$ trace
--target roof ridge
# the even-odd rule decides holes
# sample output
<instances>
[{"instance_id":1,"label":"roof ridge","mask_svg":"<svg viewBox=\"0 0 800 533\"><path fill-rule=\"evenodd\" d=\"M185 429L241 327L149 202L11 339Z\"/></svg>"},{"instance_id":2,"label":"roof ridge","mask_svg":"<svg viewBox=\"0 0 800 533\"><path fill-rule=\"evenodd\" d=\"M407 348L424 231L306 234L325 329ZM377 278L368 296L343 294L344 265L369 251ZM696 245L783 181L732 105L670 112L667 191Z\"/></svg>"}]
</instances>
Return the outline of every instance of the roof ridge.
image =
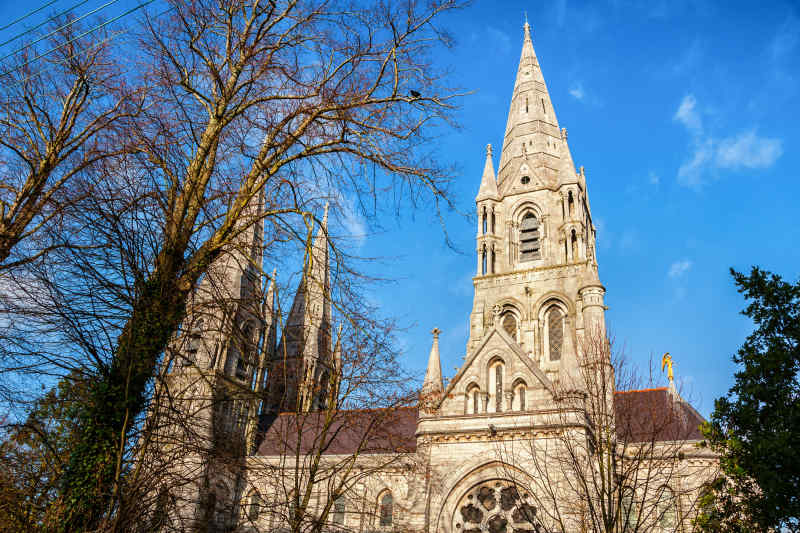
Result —
<instances>
[{"instance_id":1,"label":"roof ridge","mask_svg":"<svg viewBox=\"0 0 800 533\"><path fill-rule=\"evenodd\" d=\"M623 394L641 392L662 391L666 391L669 389L666 387L655 387L657 388L636 389L620 391L615 391L615 394Z\"/></svg>"}]
</instances>

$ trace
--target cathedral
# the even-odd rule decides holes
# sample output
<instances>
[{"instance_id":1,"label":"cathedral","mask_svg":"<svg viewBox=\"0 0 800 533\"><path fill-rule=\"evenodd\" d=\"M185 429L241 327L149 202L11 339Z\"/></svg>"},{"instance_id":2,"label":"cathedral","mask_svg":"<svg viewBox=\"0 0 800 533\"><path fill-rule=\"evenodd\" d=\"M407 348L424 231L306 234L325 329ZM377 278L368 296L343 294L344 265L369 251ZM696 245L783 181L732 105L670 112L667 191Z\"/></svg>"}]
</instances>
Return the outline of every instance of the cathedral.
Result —
<instances>
[{"instance_id":1,"label":"cathedral","mask_svg":"<svg viewBox=\"0 0 800 533\"><path fill-rule=\"evenodd\" d=\"M309 248L307 264L285 322L275 306L274 278L265 296L259 294L256 265L261 265L261 227L255 223L203 281L173 348L179 356L165 372L163 380L176 416L163 415L159 427L172 427L184 442L211 442L187 452L166 444L158 452L166 473L180 480L171 495L176 505L164 530L221 531L396 531L453 533L559 531L689 531L701 483L716 465L714 457L697 446L702 418L677 392L671 379L668 387L618 391L605 326L604 288L598 272L595 229L584 168L573 165L566 129L560 127L526 23L502 146L486 146L485 164L476 185L476 271L466 355L455 376L444 385L439 354L439 331L434 328L429 360L417 404L389 410L336 411L342 365L341 333L335 331L331 306L327 208ZM168 394L156 391L155 404Z\"/></svg>"}]
</instances>

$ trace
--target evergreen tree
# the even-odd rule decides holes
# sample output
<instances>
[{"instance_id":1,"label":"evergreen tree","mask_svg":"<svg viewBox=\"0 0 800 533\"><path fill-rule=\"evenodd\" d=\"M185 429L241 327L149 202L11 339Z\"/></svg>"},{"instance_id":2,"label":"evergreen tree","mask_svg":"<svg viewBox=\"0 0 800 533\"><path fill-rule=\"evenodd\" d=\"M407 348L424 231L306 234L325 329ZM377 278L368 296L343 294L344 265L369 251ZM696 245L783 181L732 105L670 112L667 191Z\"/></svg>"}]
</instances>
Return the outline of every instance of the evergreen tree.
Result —
<instances>
[{"instance_id":1,"label":"evergreen tree","mask_svg":"<svg viewBox=\"0 0 800 533\"><path fill-rule=\"evenodd\" d=\"M800 282L793 284L785 281L778 275L753 267L749 275L730 270L737 288L750 303L742 313L754 321L756 327L732 359L742 368L735 374L735 383L726 396L717 400L711 419L703 428L708 444L721 455L721 476L712 482L701 499L702 511L697 523L706 531L765 531L769 529L800 532L800 455L793 451L800 438Z\"/></svg>"}]
</instances>

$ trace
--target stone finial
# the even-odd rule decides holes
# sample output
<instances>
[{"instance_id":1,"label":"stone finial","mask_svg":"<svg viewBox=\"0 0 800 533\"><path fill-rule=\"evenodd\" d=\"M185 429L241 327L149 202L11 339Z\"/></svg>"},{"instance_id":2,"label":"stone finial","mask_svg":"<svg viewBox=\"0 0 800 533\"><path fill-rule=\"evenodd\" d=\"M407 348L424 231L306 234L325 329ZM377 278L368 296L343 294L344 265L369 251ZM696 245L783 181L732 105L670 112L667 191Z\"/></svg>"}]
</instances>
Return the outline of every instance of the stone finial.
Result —
<instances>
[{"instance_id":1,"label":"stone finial","mask_svg":"<svg viewBox=\"0 0 800 533\"><path fill-rule=\"evenodd\" d=\"M562 128L561 131L561 135L563 140L566 141L568 137L567 129L566 128Z\"/></svg>"},{"instance_id":2,"label":"stone finial","mask_svg":"<svg viewBox=\"0 0 800 533\"><path fill-rule=\"evenodd\" d=\"M422 397L429 399L439 395L443 392L443 383L438 342L440 331L438 328L434 328L431 332L433 336L433 341L430 353L425 377L421 393Z\"/></svg>"},{"instance_id":3,"label":"stone finial","mask_svg":"<svg viewBox=\"0 0 800 533\"><path fill-rule=\"evenodd\" d=\"M492 309L493 311L493 323L495 326L499 326L500 322L500 315L502 311L502 307L498 304L495 304Z\"/></svg>"},{"instance_id":4,"label":"stone finial","mask_svg":"<svg viewBox=\"0 0 800 533\"><path fill-rule=\"evenodd\" d=\"M486 146L486 151L487 157L492 157L492 147L491 143L488 143Z\"/></svg>"}]
</instances>

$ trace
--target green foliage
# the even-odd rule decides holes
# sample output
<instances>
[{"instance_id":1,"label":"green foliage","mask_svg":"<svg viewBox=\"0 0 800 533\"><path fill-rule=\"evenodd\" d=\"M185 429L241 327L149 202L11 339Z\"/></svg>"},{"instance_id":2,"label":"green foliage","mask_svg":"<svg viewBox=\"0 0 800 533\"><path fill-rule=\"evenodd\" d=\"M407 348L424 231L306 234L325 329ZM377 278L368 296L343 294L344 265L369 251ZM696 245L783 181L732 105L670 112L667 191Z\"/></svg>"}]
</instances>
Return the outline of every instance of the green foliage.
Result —
<instances>
[{"instance_id":1,"label":"green foliage","mask_svg":"<svg viewBox=\"0 0 800 533\"><path fill-rule=\"evenodd\" d=\"M743 313L754 321L756 327L732 359L742 368L735 374L735 383L726 397L717 399L711 421L702 428L708 444L721 455L721 470L725 476L712 482L701 499L701 512L697 522L704 530L724 532L779 530L800 531L800 455L793 451L800 438L800 282L794 284L783 281L780 276L753 267L749 275L730 270L737 287L749 302Z\"/></svg>"},{"instance_id":2,"label":"green foliage","mask_svg":"<svg viewBox=\"0 0 800 533\"><path fill-rule=\"evenodd\" d=\"M93 530L116 508L115 493L118 497L123 473L119 466L127 450L133 421L142 411L146 402L147 387L154 374L159 357L163 352L182 315L185 294L171 287L165 288L158 276L146 281L133 315L120 339L109 369L89 385L86 400L77 414L80 439L70 452L61 485L64 515L60 530L65 532Z\"/></svg>"},{"instance_id":3,"label":"green foliage","mask_svg":"<svg viewBox=\"0 0 800 533\"><path fill-rule=\"evenodd\" d=\"M58 490L68 453L77 443L76 406L83 402L86 394L85 381L81 375L73 373L60 380L57 387L51 390L34 404L24 423L8 425L0 445L0 462L4 465L0 472L0 531L53 531L60 522L61 505L58 500Z\"/></svg>"}]
</instances>

